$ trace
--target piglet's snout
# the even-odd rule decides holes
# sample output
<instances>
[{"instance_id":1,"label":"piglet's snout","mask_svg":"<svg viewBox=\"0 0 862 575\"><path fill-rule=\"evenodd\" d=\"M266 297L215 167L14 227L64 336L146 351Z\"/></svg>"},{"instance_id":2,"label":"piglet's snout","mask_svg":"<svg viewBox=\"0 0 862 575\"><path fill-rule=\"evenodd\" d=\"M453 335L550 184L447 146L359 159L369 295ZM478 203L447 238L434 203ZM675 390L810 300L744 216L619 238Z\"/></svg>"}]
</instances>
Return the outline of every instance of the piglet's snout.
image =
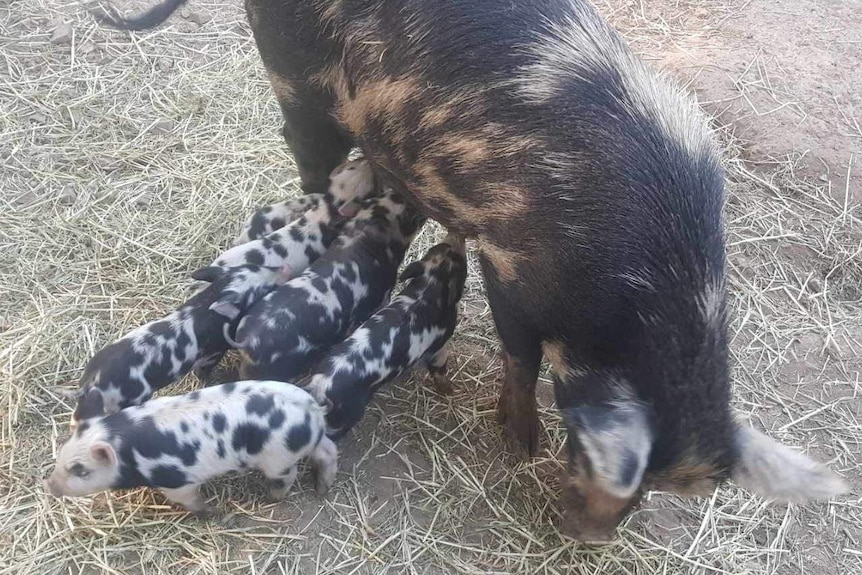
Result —
<instances>
[{"instance_id":1,"label":"piglet's snout","mask_svg":"<svg viewBox=\"0 0 862 575\"><path fill-rule=\"evenodd\" d=\"M44 485L47 491L49 491L53 496L58 497L63 497L64 492L61 486L58 481L55 477L52 476L44 481Z\"/></svg>"},{"instance_id":2,"label":"piglet's snout","mask_svg":"<svg viewBox=\"0 0 862 575\"><path fill-rule=\"evenodd\" d=\"M354 217L358 213L360 206L358 203L352 201L345 204L338 209L339 215L350 218Z\"/></svg>"}]
</instances>

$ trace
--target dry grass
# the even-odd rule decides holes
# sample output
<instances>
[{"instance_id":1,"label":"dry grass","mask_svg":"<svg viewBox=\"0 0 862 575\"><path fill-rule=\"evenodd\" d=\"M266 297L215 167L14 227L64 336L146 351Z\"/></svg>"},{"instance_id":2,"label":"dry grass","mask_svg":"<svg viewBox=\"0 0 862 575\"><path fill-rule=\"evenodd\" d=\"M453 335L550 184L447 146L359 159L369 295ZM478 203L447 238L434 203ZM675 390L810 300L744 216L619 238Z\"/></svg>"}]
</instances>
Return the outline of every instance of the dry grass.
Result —
<instances>
[{"instance_id":1,"label":"dry grass","mask_svg":"<svg viewBox=\"0 0 862 575\"><path fill-rule=\"evenodd\" d=\"M55 439L64 432L72 406L61 392L72 388L87 358L100 346L181 301L190 271L230 243L251 208L298 193L291 158L278 133L280 118L238 3L196 0L192 9L217 16L200 30L179 18L174 26L132 37L99 29L73 3L26 0L0 8L0 158L0 374L0 573L512 573L862 573L862 505L858 493L862 451L860 357L862 346L862 228L858 213L838 194L796 176L793 158L752 167L730 134L726 134L730 199L728 217L737 406L779 439L804 448L856 482L856 493L828 505L774 506L729 485L707 499L686 500L657 493L626 523L614 545L594 550L561 539L553 527L553 473L562 438L553 409L543 409L545 456L527 465L504 454L494 416L497 377L496 340L474 261L456 345L456 395L438 398L414 378L386 389L353 437L345 441L338 486L321 500L304 483L282 505L264 503L260 478L244 476L217 481L209 490L226 514L218 520L200 523L168 507L159 494L144 490L60 502L45 494L39 481L53 461ZM621 3L638 26L629 33L661 43L667 22L646 20L637 5ZM76 31L72 45L54 46L49 41L60 4ZM433 242L436 230L430 227L412 250L418 254ZM152 131L158 120L171 120L165 132Z\"/></svg>"}]
</instances>

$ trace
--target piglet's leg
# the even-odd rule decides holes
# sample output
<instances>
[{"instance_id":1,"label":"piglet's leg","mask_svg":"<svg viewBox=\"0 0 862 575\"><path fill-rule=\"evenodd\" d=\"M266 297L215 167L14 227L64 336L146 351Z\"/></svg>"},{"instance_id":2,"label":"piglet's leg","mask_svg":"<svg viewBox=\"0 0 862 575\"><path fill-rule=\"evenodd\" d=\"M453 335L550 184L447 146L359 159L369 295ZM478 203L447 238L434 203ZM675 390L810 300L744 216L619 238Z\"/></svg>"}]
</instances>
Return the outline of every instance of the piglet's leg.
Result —
<instances>
[{"instance_id":1,"label":"piglet's leg","mask_svg":"<svg viewBox=\"0 0 862 575\"><path fill-rule=\"evenodd\" d=\"M433 386L437 392L442 395L452 395L453 389L451 381L447 375L448 369L448 360L450 352L449 344L447 343L427 360L427 366Z\"/></svg>"},{"instance_id":2,"label":"piglet's leg","mask_svg":"<svg viewBox=\"0 0 862 575\"><path fill-rule=\"evenodd\" d=\"M276 501L284 499L296 480L298 472L297 466L293 465L280 473L276 472L264 472L269 480L270 489L269 496L271 500Z\"/></svg>"},{"instance_id":3,"label":"piglet's leg","mask_svg":"<svg viewBox=\"0 0 862 575\"><path fill-rule=\"evenodd\" d=\"M338 457L337 448L333 441L324 435L310 456L314 464L316 479L316 491L321 495L325 495L335 482L337 471L337 461Z\"/></svg>"},{"instance_id":4,"label":"piglet's leg","mask_svg":"<svg viewBox=\"0 0 862 575\"><path fill-rule=\"evenodd\" d=\"M210 378L214 370L222 358L226 354L223 352L220 352L207 356L198 360L193 367L193 373L200 381L205 382Z\"/></svg>"},{"instance_id":5,"label":"piglet's leg","mask_svg":"<svg viewBox=\"0 0 862 575\"><path fill-rule=\"evenodd\" d=\"M169 500L182 506L199 516L206 516L208 513L208 508L199 490L199 485L192 484L177 488L163 488L162 491Z\"/></svg>"}]
</instances>

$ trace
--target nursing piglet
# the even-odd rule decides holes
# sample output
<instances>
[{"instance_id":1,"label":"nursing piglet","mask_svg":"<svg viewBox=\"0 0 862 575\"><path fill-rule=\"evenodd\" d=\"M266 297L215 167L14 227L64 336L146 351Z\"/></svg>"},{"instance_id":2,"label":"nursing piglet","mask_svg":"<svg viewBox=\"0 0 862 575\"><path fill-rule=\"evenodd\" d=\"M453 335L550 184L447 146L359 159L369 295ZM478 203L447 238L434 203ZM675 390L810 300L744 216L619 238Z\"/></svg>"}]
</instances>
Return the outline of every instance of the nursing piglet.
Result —
<instances>
[{"instance_id":1,"label":"nursing piglet","mask_svg":"<svg viewBox=\"0 0 862 575\"><path fill-rule=\"evenodd\" d=\"M326 253L300 275L266 296L247 313L238 326L235 346L240 348L243 361L240 372L244 378L291 381L305 371L320 354L345 337L350 329L362 323L387 301L395 282L398 268L413 237L426 219L413 206L406 203L392 190L385 190L382 195L369 198L353 220L346 224L342 233Z\"/></svg>"},{"instance_id":2,"label":"nursing piglet","mask_svg":"<svg viewBox=\"0 0 862 575\"><path fill-rule=\"evenodd\" d=\"M233 246L238 246L266 237L301 217L307 212L316 208L322 200L329 198L337 208L341 208L368 195L374 189L374 178L368 161L361 158L356 160L344 162L333 170L329 177L330 182L328 190L325 194L317 193L307 194L267 206L258 210L247 220L239 237L234 241Z\"/></svg>"},{"instance_id":3,"label":"nursing piglet","mask_svg":"<svg viewBox=\"0 0 862 575\"><path fill-rule=\"evenodd\" d=\"M112 413L127 407L140 404L150 398L155 391L172 383L193 369L202 377L217 363L230 347L226 338L235 328L241 314L271 290L284 283L287 278L281 268L270 268L250 264L225 270L217 267L205 267L191 275L196 279L212 283L166 317L143 325L98 351L88 363L83 374L76 408L73 414L73 427L84 420Z\"/></svg>"},{"instance_id":4,"label":"nursing piglet","mask_svg":"<svg viewBox=\"0 0 862 575\"><path fill-rule=\"evenodd\" d=\"M328 436L338 440L360 420L375 391L414 365L424 363L431 374L435 388L442 393L451 393L451 385L446 376L449 340L457 323L457 307L463 292L467 271L463 239L450 235L443 242L431 248L422 259L407 266L400 277L407 282L399 294L386 306L362 324L349 338L333 347L312 371L313 375L306 389L321 403L330 407L326 416Z\"/></svg>"}]
</instances>

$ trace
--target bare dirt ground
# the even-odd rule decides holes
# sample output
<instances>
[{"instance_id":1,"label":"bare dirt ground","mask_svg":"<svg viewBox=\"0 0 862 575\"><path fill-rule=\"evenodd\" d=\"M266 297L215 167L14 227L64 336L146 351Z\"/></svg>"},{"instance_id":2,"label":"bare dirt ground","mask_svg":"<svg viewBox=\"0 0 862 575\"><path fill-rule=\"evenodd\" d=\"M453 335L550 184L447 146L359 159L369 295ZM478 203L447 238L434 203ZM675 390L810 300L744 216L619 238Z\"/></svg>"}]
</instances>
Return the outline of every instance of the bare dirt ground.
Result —
<instances>
[{"instance_id":1,"label":"bare dirt ground","mask_svg":"<svg viewBox=\"0 0 862 575\"><path fill-rule=\"evenodd\" d=\"M553 527L554 461L563 441L544 378L545 453L532 463L518 462L504 452L494 414L498 375L497 344L477 270L473 265L456 342L455 395L445 399L429 391L419 375L386 389L355 433L344 442L338 485L322 500L303 479L283 504L267 503L259 476L221 478L207 489L223 516L207 522L190 519L149 489L58 502L40 487L73 406L60 392L73 389L85 361L100 346L179 303L189 283L188 274L230 243L250 209L298 193L292 159L279 135L280 118L238 1L195 0L163 30L130 35L99 28L76 1L7 0L0 5L0 424L0 573L603 573L742 573L838 575L862 573L862 397L862 225L858 208L862 193L862 7L857 0L652 1L606 0L598 5L641 54L689 86L712 116L726 150L729 198L727 210L736 406L772 435L830 464L854 484L852 494L823 505L771 505L732 486L721 487L709 499L684 500L657 492L624 524L614 545L592 549L561 538ZM414 248L415 255L434 242L438 229L430 227ZM199 385L190 377L178 389Z\"/></svg>"}]
</instances>

